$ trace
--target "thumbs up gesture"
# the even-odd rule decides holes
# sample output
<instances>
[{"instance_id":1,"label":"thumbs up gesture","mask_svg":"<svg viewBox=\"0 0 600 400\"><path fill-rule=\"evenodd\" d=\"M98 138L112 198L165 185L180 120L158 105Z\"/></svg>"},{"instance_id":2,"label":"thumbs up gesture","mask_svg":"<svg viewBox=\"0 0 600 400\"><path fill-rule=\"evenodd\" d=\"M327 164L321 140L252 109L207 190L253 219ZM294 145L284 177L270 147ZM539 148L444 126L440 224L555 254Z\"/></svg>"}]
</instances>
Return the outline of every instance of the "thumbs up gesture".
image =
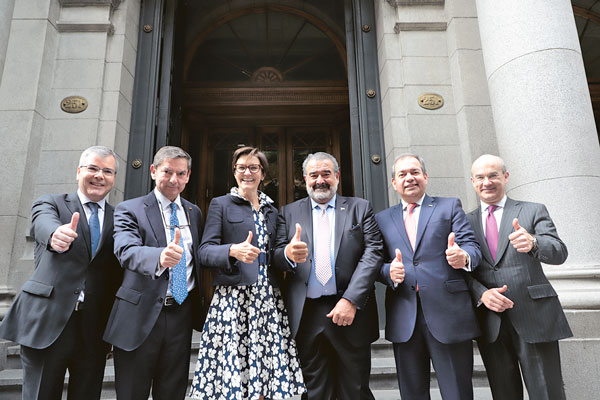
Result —
<instances>
[{"instance_id":1,"label":"thumbs up gesture","mask_svg":"<svg viewBox=\"0 0 600 400\"><path fill-rule=\"evenodd\" d=\"M404 264L403 266L401 250L395 249L396 256L392 261L390 265L390 277L392 281L398 284L404 282L405 273Z\"/></svg>"},{"instance_id":2,"label":"thumbs up gesture","mask_svg":"<svg viewBox=\"0 0 600 400\"><path fill-rule=\"evenodd\" d=\"M455 243L455 233L451 232L448 237L448 244L447 249L445 252L447 261L450 266L455 269L459 269L463 268L467 265L468 257L467 253L459 247L459 245Z\"/></svg>"},{"instance_id":3,"label":"thumbs up gesture","mask_svg":"<svg viewBox=\"0 0 600 400\"><path fill-rule=\"evenodd\" d=\"M534 247L535 240L533 236L527 232L527 230L519 225L518 217L513 220L513 227L515 231L508 236L511 244L518 252L523 253L527 253L531 251Z\"/></svg>"},{"instance_id":4,"label":"thumbs up gesture","mask_svg":"<svg viewBox=\"0 0 600 400\"><path fill-rule=\"evenodd\" d=\"M253 236L252 231L249 231L247 239L243 242L231 245L229 251L229 256L233 257L242 262L247 263L251 263L259 256L260 250L256 247L251 244L251 241Z\"/></svg>"},{"instance_id":5,"label":"thumbs up gesture","mask_svg":"<svg viewBox=\"0 0 600 400\"><path fill-rule=\"evenodd\" d=\"M164 248L160 255L159 261L161 266L167 268L171 268L178 264L181 259L184 250L183 247L178 244L180 240L181 234L179 228L175 228L174 237L172 241Z\"/></svg>"},{"instance_id":6,"label":"thumbs up gesture","mask_svg":"<svg viewBox=\"0 0 600 400\"><path fill-rule=\"evenodd\" d=\"M288 259L293 262L298 263L302 263L306 261L308 253L308 248L306 243L301 240L301 226L297 222L296 226L296 230L294 235L285 249L285 253Z\"/></svg>"},{"instance_id":7,"label":"thumbs up gesture","mask_svg":"<svg viewBox=\"0 0 600 400\"><path fill-rule=\"evenodd\" d=\"M76 232L78 222L80 215L78 212L73 213L70 223L59 226L52 235L50 245L55 251L60 252L64 252L68 250L71 244L78 236Z\"/></svg>"}]
</instances>

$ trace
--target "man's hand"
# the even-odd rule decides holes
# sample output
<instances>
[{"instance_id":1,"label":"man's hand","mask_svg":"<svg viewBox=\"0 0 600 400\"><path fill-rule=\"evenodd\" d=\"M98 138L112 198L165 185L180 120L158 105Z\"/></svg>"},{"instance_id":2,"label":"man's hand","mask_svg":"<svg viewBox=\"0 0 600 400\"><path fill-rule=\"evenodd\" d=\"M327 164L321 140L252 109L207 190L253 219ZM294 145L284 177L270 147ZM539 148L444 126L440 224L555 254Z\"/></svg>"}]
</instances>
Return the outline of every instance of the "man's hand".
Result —
<instances>
[{"instance_id":1,"label":"man's hand","mask_svg":"<svg viewBox=\"0 0 600 400\"><path fill-rule=\"evenodd\" d=\"M64 252L68 250L71 244L78 236L76 232L78 222L80 214L76 211L72 216L70 223L59 226L52 235L50 245L55 251L60 252Z\"/></svg>"},{"instance_id":2,"label":"man's hand","mask_svg":"<svg viewBox=\"0 0 600 400\"><path fill-rule=\"evenodd\" d=\"M356 311L356 306L348 300L344 298L341 298L327 316L325 317L332 318L332 322L340 326L348 326L352 324L355 317Z\"/></svg>"},{"instance_id":3,"label":"man's hand","mask_svg":"<svg viewBox=\"0 0 600 400\"><path fill-rule=\"evenodd\" d=\"M251 244L251 242L253 235L251 231L248 231L249 235L245 241L240 243L231 245L229 251L229 256L233 257L242 262L247 263L251 263L259 256L260 250L256 247Z\"/></svg>"},{"instance_id":4,"label":"man's hand","mask_svg":"<svg viewBox=\"0 0 600 400\"><path fill-rule=\"evenodd\" d=\"M502 312L509 308L513 308L514 303L508 298L501 294L507 291L507 285L505 285L500 288L491 288L484 292L480 299L481 302L489 309L496 312Z\"/></svg>"},{"instance_id":5,"label":"man's hand","mask_svg":"<svg viewBox=\"0 0 600 400\"><path fill-rule=\"evenodd\" d=\"M448 237L448 246L446 252L446 257L447 261L452 268L456 269L460 269L464 268L467 264L467 253L458 246L455 242L455 233L451 232Z\"/></svg>"},{"instance_id":6,"label":"man's hand","mask_svg":"<svg viewBox=\"0 0 600 400\"><path fill-rule=\"evenodd\" d=\"M511 233L508 237L512 245L518 252L522 253L526 253L530 252L533 248L534 244L534 240L533 236L528 233L524 228L519 225L517 217L513 221L513 225L515 232Z\"/></svg>"},{"instance_id":7,"label":"man's hand","mask_svg":"<svg viewBox=\"0 0 600 400\"><path fill-rule=\"evenodd\" d=\"M390 265L390 277L392 281L399 284L403 282L405 275L405 271L404 266L402 262L402 255L400 249L395 249L396 256Z\"/></svg>"},{"instance_id":8,"label":"man's hand","mask_svg":"<svg viewBox=\"0 0 600 400\"><path fill-rule=\"evenodd\" d=\"M183 254L183 247L178 245L180 238L180 232L179 228L175 228L174 236L173 241L169 243L167 247L164 248L160 255L159 261L161 266L167 268L171 268L178 264Z\"/></svg>"},{"instance_id":9,"label":"man's hand","mask_svg":"<svg viewBox=\"0 0 600 400\"><path fill-rule=\"evenodd\" d=\"M297 222L296 227L296 231L294 236L290 242L285 248L285 254L287 258L291 261L295 263L302 263L306 261L308 253L308 248L306 243L301 241L301 226Z\"/></svg>"}]
</instances>

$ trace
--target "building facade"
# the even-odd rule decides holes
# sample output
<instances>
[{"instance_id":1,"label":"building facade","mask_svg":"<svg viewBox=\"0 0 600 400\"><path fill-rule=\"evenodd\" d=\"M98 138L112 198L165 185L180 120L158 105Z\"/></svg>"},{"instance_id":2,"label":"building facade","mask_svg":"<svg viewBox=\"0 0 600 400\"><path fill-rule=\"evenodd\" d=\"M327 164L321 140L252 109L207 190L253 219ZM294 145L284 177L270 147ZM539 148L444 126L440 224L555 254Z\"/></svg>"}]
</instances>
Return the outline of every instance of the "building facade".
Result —
<instances>
[{"instance_id":1,"label":"building facade","mask_svg":"<svg viewBox=\"0 0 600 400\"><path fill-rule=\"evenodd\" d=\"M0 193L0 316L4 314L33 267L33 244L29 231L31 201L43 193L75 191L75 167L82 150L92 145L105 145L117 151L120 165L111 204L150 191L149 167L154 150L167 143L181 146L191 153L195 163L186 196L205 210L211 198L225 192L234 183L229 168L232 150L244 143L264 148L272 165L263 189L281 205L304 195L300 164L308 152L325 149L340 159L342 173L341 192L370 199L377 211L399 202L389 182L389 169L395 156L408 151L424 156L429 174L428 194L460 197L467 212L479 204L469 181L471 162L484 152L503 156L511 174L509 196L546 204L570 253L565 265L545 267L575 330L575 338L560 342L568 398L593 399L600 390L600 245L600 214L594 210L600 196L600 151L597 126L600 115L600 2L593 0L327 0L3 0L0 9L0 155L11 168L0 171L4 186Z\"/></svg>"}]
</instances>

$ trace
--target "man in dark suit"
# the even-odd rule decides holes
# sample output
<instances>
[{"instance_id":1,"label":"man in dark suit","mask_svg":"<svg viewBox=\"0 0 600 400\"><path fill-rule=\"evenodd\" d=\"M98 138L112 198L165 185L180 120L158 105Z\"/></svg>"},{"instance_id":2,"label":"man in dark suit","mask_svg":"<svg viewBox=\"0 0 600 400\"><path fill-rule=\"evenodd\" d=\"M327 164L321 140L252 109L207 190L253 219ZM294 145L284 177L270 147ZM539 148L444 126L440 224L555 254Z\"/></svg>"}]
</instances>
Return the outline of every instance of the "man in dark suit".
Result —
<instances>
[{"instance_id":1,"label":"man in dark suit","mask_svg":"<svg viewBox=\"0 0 600 400\"><path fill-rule=\"evenodd\" d=\"M123 282L116 294L116 298L104 336L105 340L114 345L116 392L119 399L135 400L148 398L151 388L153 399L183 399L187 390L192 329L195 321L200 317L199 270L197 250L201 237L201 213L198 207L180 197L189 179L191 168L191 156L178 147L166 146L158 151L150 168L157 187L147 195L123 202L115 209L115 252L124 270Z\"/></svg>"},{"instance_id":2,"label":"man in dark suit","mask_svg":"<svg viewBox=\"0 0 600 400\"><path fill-rule=\"evenodd\" d=\"M101 338L122 272L113 253L113 207L106 202L106 197L113 187L117 168L115 152L103 146L94 146L85 150L81 155L77 171L78 191L71 194L44 195L35 201L32 207L31 235L35 241L35 269L32 276L24 285L0 326L0 337L17 342L21 345L21 358L23 366L23 399L61 399L66 371L69 370L68 399L100 399L106 356L110 348Z\"/></svg>"},{"instance_id":3,"label":"man in dark suit","mask_svg":"<svg viewBox=\"0 0 600 400\"><path fill-rule=\"evenodd\" d=\"M561 264L567 259L567 248L560 238L545 206L541 204L514 200L506 196L505 190L509 175L501 158L484 154L473 163L471 181L481 201L480 207L467 215L482 249L483 259L479 266L470 276L470 286L474 300L478 303L477 312L483 334L478 343L485 366L494 399L514 400L524 398L520 369L531 399L565 399L564 386L562 379L558 340L573 336L555 291L544 274L541 262L549 264Z\"/></svg>"},{"instance_id":4,"label":"man in dark suit","mask_svg":"<svg viewBox=\"0 0 600 400\"><path fill-rule=\"evenodd\" d=\"M303 164L303 172L309 197L282 207L277 226L277 239L274 261L277 266L289 271L285 297L292 335L296 340L309 399L327 400L342 399L374 399L368 385L370 370L370 344L379 337L374 284L381 263L382 251L381 237L369 202L363 199L336 195L340 174L337 160L328 153L315 153L308 156Z\"/></svg>"},{"instance_id":5,"label":"man in dark suit","mask_svg":"<svg viewBox=\"0 0 600 400\"><path fill-rule=\"evenodd\" d=\"M415 154L402 154L396 158L392 172L392 184L401 197L401 203L377 214L376 219L383 235L385 263L381 267L380 280L388 286L386 297L386 338L393 343L399 386L402 398L412 400L429 399L430 359L433 363L442 396L445 400L465 400L473 398L472 380L472 340L480 333L464 276L480 262L481 253L458 198L431 197L425 194L428 179L423 159Z\"/></svg>"}]
</instances>

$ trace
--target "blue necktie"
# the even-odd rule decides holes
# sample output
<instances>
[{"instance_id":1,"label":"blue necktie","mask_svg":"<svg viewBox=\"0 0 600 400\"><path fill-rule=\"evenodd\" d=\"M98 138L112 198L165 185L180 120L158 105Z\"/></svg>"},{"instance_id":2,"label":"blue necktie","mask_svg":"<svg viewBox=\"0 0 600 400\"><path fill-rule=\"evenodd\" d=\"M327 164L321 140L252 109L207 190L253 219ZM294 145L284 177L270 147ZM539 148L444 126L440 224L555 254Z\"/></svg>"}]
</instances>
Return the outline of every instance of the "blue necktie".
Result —
<instances>
[{"instance_id":1,"label":"blue necktie","mask_svg":"<svg viewBox=\"0 0 600 400\"><path fill-rule=\"evenodd\" d=\"M98 214L98 204L93 202L87 202L88 205L92 212L89 219L89 225L91 237L91 252L93 258L95 254L100 240L100 226Z\"/></svg>"},{"instance_id":2,"label":"blue necktie","mask_svg":"<svg viewBox=\"0 0 600 400\"><path fill-rule=\"evenodd\" d=\"M187 264L185 254L185 250L179 263L172 268L171 275L171 293L178 304L182 304L188 295L187 286ZM170 225L172 226L171 230L171 241L173 240L175 232L175 227L179 227L179 223L177 215L177 204L170 203L171 211ZM179 245L183 247L183 234L181 233Z\"/></svg>"}]
</instances>

